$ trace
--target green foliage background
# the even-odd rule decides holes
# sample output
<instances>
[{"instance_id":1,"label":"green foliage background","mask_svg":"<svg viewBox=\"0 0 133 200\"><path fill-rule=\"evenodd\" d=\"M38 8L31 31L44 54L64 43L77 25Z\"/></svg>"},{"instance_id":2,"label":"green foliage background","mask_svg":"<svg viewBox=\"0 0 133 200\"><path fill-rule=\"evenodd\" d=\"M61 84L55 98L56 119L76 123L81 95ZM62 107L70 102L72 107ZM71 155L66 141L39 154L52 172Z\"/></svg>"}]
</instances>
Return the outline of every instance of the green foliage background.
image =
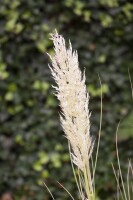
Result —
<instances>
[{"instance_id":1,"label":"green foliage background","mask_svg":"<svg viewBox=\"0 0 133 200\"><path fill-rule=\"evenodd\" d=\"M115 132L118 121L122 118L122 122L119 133L119 147L122 167L126 176L126 167L127 159L133 155L132 142L133 131L132 127L133 119L132 103L128 71L133 75L133 2L128 0L48 0L2 0L0 3L0 192L8 191L12 191L16 200L21 199L24 195L29 200L43 199L51 200L42 182L45 181L57 199L69 199L68 195L58 185L56 181L60 181L75 197L77 194L69 159L67 143L59 123L58 113L60 109L57 101L53 94L54 90L50 87L53 83L48 66L49 61L46 52L52 53L52 44L49 38L49 33L54 31L55 27L67 39L71 39L74 49L78 50L81 69L86 68L87 87L90 92L90 109L92 113L91 121L92 127L91 133L97 136L99 126L100 106L100 87L97 74L100 75L103 85L103 112L102 135L100 146L98 165L96 175L96 183L97 193L100 199L113 199L116 192L115 180L111 166L111 162L116 163L115 142Z\"/></svg>"}]
</instances>

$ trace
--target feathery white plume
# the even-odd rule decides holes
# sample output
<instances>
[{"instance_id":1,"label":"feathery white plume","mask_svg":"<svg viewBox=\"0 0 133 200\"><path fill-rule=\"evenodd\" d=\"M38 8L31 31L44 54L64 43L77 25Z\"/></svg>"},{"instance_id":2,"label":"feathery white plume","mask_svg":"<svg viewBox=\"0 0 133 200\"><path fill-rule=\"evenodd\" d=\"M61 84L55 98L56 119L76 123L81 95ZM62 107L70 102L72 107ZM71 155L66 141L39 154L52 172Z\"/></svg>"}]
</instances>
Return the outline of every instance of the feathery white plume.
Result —
<instances>
[{"instance_id":1,"label":"feathery white plume","mask_svg":"<svg viewBox=\"0 0 133 200\"><path fill-rule=\"evenodd\" d=\"M86 89L85 82L85 73L82 74L79 68L78 56L77 51L73 51L69 40L69 46L67 50L66 46L65 41L63 37L56 32L55 34L51 34L51 39L54 44L54 50L55 52L54 56L50 56L52 63L52 68L50 67L53 76L57 84L56 91L57 98L59 99L62 112L60 116L61 122L66 136L70 143L72 150L72 158L73 162L78 166L82 171L84 167L89 161L89 159L92 153L93 147L93 143L92 139L90 135L90 116L88 108L89 96Z\"/></svg>"}]
</instances>

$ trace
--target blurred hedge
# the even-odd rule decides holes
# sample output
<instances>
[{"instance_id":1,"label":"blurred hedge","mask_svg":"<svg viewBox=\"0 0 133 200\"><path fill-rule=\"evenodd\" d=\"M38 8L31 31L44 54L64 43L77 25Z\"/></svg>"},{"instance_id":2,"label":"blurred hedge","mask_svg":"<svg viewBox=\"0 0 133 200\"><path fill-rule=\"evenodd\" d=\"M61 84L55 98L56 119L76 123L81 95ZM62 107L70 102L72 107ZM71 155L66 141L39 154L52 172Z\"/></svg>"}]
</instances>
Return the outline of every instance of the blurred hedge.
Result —
<instances>
[{"instance_id":1,"label":"blurred hedge","mask_svg":"<svg viewBox=\"0 0 133 200\"><path fill-rule=\"evenodd\" d=\"M49 39L49 33L54 31L55 28L68 39L70 38L74 48L78 50L81 68L85 67L87 76L86 84L91 96L90 103L90 109L92 112L92 133L97 135L99 126L100 106L100 88L97 73L100 75L103 85L103 113L102 136L99 155L96 180L97 192L101 199L112 199L116 191L115 181L111 166L111 162L116 162L115 144L115 131L118 120L123 119L123 123L119 137L120 151L123 169L126 170L125 162L127 158L133 154L132 145L132 133L131 128L127 128L129 123L128 119L132 119L132 105L128 72L128 67L133 75L133 36L132 32L133 28L133 5L132 1L122 0L55 0L40 0L36 1L32 0L3 0L0 4L0 169L0 192L8 191L12 191L17 199L25 196L29 199L51 199L42 183L44 180L57 198L55 199L69 199L68 195L57 185L56 180L60 181L73 195L76 195L76 190L69 160L67 142L63 135L59 122L58 114L59 110L58 103L53 95L53 90L50 88L53 83L48 67L48 60L46 52L52 53L52 45Z\"/></svg>"}]
</instances>

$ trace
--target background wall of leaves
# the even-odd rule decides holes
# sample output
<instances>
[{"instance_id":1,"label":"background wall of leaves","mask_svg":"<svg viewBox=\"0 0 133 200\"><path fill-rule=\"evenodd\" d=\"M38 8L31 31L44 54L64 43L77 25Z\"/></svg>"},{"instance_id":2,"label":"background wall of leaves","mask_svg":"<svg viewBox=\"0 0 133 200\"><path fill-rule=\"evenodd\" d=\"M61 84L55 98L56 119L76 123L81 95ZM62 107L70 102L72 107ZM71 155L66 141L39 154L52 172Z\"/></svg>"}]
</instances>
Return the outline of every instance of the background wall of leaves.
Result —
<instances>
[{"instance_id":1,"label":"background wall of leaves","mask_svg":"<svg viewBox=\"0 0 133 200\"><path fill-rule=\"evenodd\" d=\"M36 1L32 0L2 0L0 3L0 192L11 191L15 197L15 199L19 199L25 196L28 199L50 199L49 195L42 184L43 179L57 198L58 199L68 199L68 195L57 185L56 180L60 181L72 194L76 196L76 190L70 164L66 139L63 136L58 117L59 108L51 86L53 83L48 67L48 58L45 52L52 52L52 45L49 39L49 33L54 31L55 28L68 39L70 39L74 47L79 53L80 66L86 69L87 78L86 83L91 96L90 103L90 108L92 112L92 134L97 135L99 126L100 106L100 87L97 72L100 76L103 84L103 115L102 134L97 171L96 182L97 192L100 199L112 199L115 194L116 190L115 180L111 166L111 162L116 162L115 143L115 132L118 121L122 118L122 122L119 134L119 147L122 167L125 173L127 159L133 155L132 142L133 133L131 126L133 120L132 103L128 71L128 67L132 76L133 72L133 36L132 32L133 28L133 5L132 1L122 0L55 0L40 0Z\"/></svg>"}]
</instances>

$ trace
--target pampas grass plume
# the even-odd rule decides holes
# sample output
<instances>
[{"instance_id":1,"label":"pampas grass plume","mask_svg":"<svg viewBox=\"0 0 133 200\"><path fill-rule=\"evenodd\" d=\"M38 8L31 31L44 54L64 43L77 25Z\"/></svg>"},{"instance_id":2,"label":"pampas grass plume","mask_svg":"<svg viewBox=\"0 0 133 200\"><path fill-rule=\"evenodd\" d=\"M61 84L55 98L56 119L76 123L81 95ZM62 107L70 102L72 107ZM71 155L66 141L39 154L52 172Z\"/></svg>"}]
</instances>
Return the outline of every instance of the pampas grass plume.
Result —
<instances>
[{"instance_id":1,"label":"pampas grass plume","mask_svg":"<svg viewBox=\"0 0 133 200\"><path fill-rule=\"evenodd\" d=\"M71 148L71 155L72 161L80 172L80 183L78 183L79 190L80 196L82 200L88 199L89 200L95 199L94 196L93 184L90 169L90 163L89 161L92 154L94 143L90 134L90 113L88 108L89 100L89 95L86 88L85 81L85 71L83 74L79 68L78 56L77 51L72 51L72 46L69 40L69 44L67 49L66 47L65 41L62 35L58 35L57 30L54 34L50 34L54 45L54 56L49 55L52 63L52 67L50 67L52 75L57 85L54 87L56 91L56 95L60 103L61 111L60 118L63 129L68 140Z\"/></svg>"}]
</instances>

